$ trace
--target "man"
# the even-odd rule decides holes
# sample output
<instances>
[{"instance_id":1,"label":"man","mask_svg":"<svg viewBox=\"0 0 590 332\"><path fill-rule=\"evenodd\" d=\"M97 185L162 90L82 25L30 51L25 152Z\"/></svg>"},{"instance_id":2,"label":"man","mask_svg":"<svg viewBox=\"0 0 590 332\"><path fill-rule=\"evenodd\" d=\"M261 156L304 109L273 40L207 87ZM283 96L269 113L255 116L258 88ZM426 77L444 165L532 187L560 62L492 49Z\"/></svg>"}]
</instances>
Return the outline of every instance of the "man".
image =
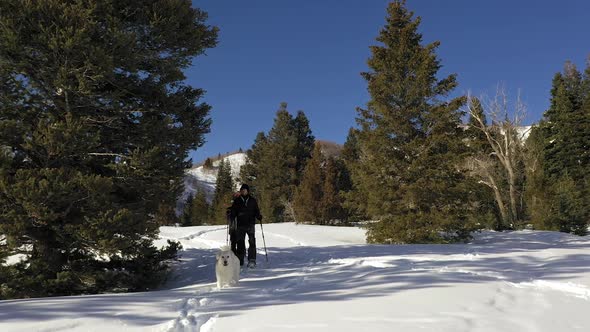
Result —
<instances>
[{"instance_id":1,"label":"man","mask_svg":"<svg viewBox=\"0 0 590 332\"><path fill-rule=\"evenodd\" d=\"M262 222L262 217L256 199L250 195L250 189L247 184L243 184L240 189L240 195L233 200L230 216L231 220L237 220L237 227L232 242L232 249L236 248L235 252L240 261L240 265L243 266L244 262L244 257L246 253L245 242L245 236L248 235L248 241L249 245L248 250L248 267L256 267L256 250L255 227L256 218Z\"/></svg>"}]
</instances>

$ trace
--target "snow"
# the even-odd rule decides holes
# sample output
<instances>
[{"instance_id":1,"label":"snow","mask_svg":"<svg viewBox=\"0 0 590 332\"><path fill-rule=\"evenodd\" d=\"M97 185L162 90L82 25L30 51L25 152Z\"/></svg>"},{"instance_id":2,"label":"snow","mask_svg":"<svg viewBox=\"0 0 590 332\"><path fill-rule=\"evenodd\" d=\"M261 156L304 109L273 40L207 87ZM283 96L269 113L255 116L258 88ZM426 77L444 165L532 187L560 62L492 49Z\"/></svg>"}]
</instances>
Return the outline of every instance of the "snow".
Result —
<instances>
[{"instance_id":1,"label":"snow","mask_svg":"<svg viewBox=\"0 0 590 332\"><path fill-rule=\"evenodd\" d=\"M532 126L517 126L516 129L518 137L522 142L525 142L528 138L532 129Z\"/></svg>"},{"instance_id":2,"label":"snow","mask_svg":"<svg viewBox=\"0 0 590 332\"><path fill-rule=\"evenodd\" d=\"M225 226L210 226L179 228L162 226L160 244L174 238L183 244L182 260L176 264L170 279L162 289L150 292L0 301L0 331L328 331L557 331L590 331L590 319L586 316L590 308L590 237L579 237L555 232L523 231L505 233L488 231L476 234L472 243L447 245L367 245L361 228L287 224L264 224L264 233L270 261L266 262L260 226L257 226L258 268L243 271L239 286L220 289L215 288L214 256L218 248L226 243Z\"/></svg>"},{"instance_id":3,"label":"snow","mask_svg":"<svg viewBox=\"0 0 590 332\"><path fill-rule=\"evenodd\" d=\"M28 256L24 254L17 254L9 256L8 256L5 261L5 265L14 265L19 263L24 260L26 260Z\"/></svg>"},{"instance_id":4,"label":"snow","mask_svg":"<svg viewBox=\"0 0 590 332\"><path fill-rule=\"evenodd\" d=\"M246 162L247 155L244 153L234 153L236 154L229 155L217 161L213 162L214 169L206 169L202 166L192 168L186 171L186 175L184 181L185 190L179 199L177 205L177 214L180 214L185 201L189 194L193 194L198 190L204 190L210 203L213 199L215 189L219 163L223 160L230 163L232 177L234 180L239 177L240 169ZM236 191L241 184L236 182Z\"/></svg>"}]
</instances>

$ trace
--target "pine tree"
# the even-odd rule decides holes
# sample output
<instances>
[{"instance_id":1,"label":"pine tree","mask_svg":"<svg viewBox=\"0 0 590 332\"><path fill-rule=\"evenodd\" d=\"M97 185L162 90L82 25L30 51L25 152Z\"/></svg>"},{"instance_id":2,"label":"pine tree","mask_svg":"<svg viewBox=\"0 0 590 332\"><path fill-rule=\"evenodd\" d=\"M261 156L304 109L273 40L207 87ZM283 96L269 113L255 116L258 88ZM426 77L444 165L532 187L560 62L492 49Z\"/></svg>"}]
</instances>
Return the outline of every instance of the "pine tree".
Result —
<instances>
[{"instance_id":1,"label":"pine tree","mask_svg":"<svg viewBox=\"0 0 590 332\"><path fill-rule=\"evenodd\" d=\"M326 223L332 223L335 221L343 221L345 217L341 202L340 193L340 178L338 161L333 157L328 157L325 163L322 190L322 195L319 206L319 209L321 213L321 219Z\"/></svg>"},{"instance_id":2,"label":"pine tree","mask_svg":"<svg viewBox=\"0 0 590 332\"><path fill-rule=\"evenodd\" d=\"M545 114L545 125L544 129L548 134L545 152L545 172L549 178L558 178L566 173L573 178L583 178L587 172L588 159L584 165L580 159L586 151L584 144L584 136L588 135L583 128L585 115L582 109L583 104L582 87L582 76L573 64L567 62L563 74L559 73L555 75L551 92L551 100L550 107Z\"/></svg>"},{"instance_id":3,"label":"pine tree","mask_svg":"<svg viewBox=\"0 0 590 332\"><path fill-rule=\"evenodd\" d=\"M296 116L293 120L297 144L295 150L296 159L295 170L297 177L294 185L297 186L301 179L307 160L311 158L312 151L314 148L315 139L309 126L309 121L303 111L298 111Z\"/></svg>"},{"instance_id":4,"label":"pine tree","mask_svg":"<svg viewBox=\"0 0 590 332\"><path fill-rule=\"evenodd\" d=\"M264 132L259 132L256 137L254 142L251 148L246 151L246 162L240 169L240 176L241 182L246 183L250 183L256 180L258 176L259 172L259 165L263 158L264 152L266 148L266 137ZM251 188L253 192L256 188Z\"/></svg>"},{"instance_id":5,"label":"pine tree","mask_svg":"<svg viewBox=\"0 0 590 332\"><path fill-rule=\"evenodd\" d=\"M258 191L260 206L262 214L270 216L272 220L279 222L285 221L284 216L285 204L291 200L296 182L298 177L296 172L297 158L295 151L297 147L297 139L292 117L288 112L284 102L277 113L274 124L267 136L267 141L261 161L259 164L259 176L254 183Z\"/></svg>"},{"instance_id":6,"label":"pine tree","mask_svg":"<svg viewBox=\"0 0 590 332\"><path fill-rule=\"evenodd\" d=\"M175 225L181 221L176 214L175 206L174 206L169 202L161 202L158 206L157 210L154 217L154 221L156 225L160 226L164 226Z\"/></svg>"},{"instance_id":7,"label":"pine tree","mask_svg":"<svg viewBox=\"0 0 590 332\"><path fill-rule=\"evenodd\" d=\"M181 226L185 227L188 226L193 226L192 222L193 220L193 211L192 206L193 208L194 197L192 193L188 195L188 196L184 203L183 212L181 216Z\"/></svg>"},{"instance_id":8,"label":"pine tree","mask_svg":"<svg viewBox=\"0 0 590 332\"><path fill-rule=\"evenodd\" d=\"M212 205L213 212L212 213L212 222L216 224L224 224L227 222L226 217L226 210L231 199L235 188L231 173L231 166L229 162L222 159L219 164L215 192Z\"/></svg>"},{"instance_id":9,"label":"pine tree","mask_svg":"<svg viewBox=\"0 0 590 332\"><path fill-rule=\"evenodd\" d=\"M276 114L273 126L267 135L259 133L252 148L247 151L247 163L242 167L241 174L242 181L249 181L258 200L261 211L266 220L270 220L276 222L291 221L290 214L286 212L286 208L291 206L295 190L301 176L298 169L301 165L305 165L308 153L314 141L305 116L301 111L295 119L287 110L287 103L281 103L280 107Z\"/></svg>"},{"instance_id":10,"label":"pine tree","mask_svg":"<svg viewBox=\"0 0 590 332\"><path fill-rule=\"evenodd\" d=\"M213 165L211 159L209 158L207 158L204 163L203 166L203 168L208 169L208 170L213 169Z\"/></svg>"},{"instance_id":11,"label":"pine tree","mask_svg":"<svg viewBox=\"0 0 590 332\"><path fill-rule=\"evenodd\" d=\"M362 172L358 168L360 165L359 161L361 153L358 138L359 133L357 129L350 128L342 149L342 159L344 166L341 176L340 196L343 198L343 207L346 212L346 218L358 221L367 219L367 200L360 192L359 186L362 181L361 176Z\"/></svg>"},{"instance_id":12,"label":"pine tree","mask_svg":"<svg viewBox=\"0 0 590 332\"><path fill-rule=\"evenodd\" d=\"M311 158L308 162L304 170L301 182L296 191L294 196L293 205L298 221L317 223L321 223L323 215L321 208L321 203L323 195L323 184L324 180L322 167L324 163L324 158L322 153L320 144L316 142Z\"/></svg>"},{"instance_id":13,"label":"pine tree","mask_svg":"<svg viewBox=\"0 0 590 332\"><path fill-rule=\"evenodd\" d=\"M354 169L353 179L360 192L367 200L367 213L381 220L371 225L368 231L368 242L384 243L444 242L467 238L472 227L468 222L468 209L466 192L463 187L464 175L457 170L464 147L460 125L461 113L459 109L464 102L464 97L445 102L440 101L457 86L455 74L438 80L436 75L441 66L434 52L439 45L438 41L422 47L422 36L418 32L419 18L413 19L413 13L408 12L403 1L393 1L388 8L387 23L376 40L382 45L371 47L372 56L368 62L370 71L363 73L371 98L366 109L358 109L360 130L358 137L361 154L358 167Z\"/></svg>"},{"instance_id":14,"label":"pine tree","mask_svg":"<svg viewBox=\"0 0 590 332\"><path fill-rule=\"evenodd\" d=\"M588 210L587 199L571 177L566 173L560 177L558 181L551 186L551 196L549 213L546 220L546 224L551 229L583 236L587 234L588 230Z\"/></svg>"},{"instance_id":15,"label":"pine tree","mask_svg":"<svg viewBox=\"0 0 590 332\"><path fill-rule=\"evenodd\" d=\"M342 153L343 168L341 174L340 196L343 198L343 207L346 212L347 219L358 221L367 219L367 200L360 192L360 190L353 180L353 176L362 174L358 169L360 166L359 160L361 155L358 139L358 129L350 128L345 142L343 146ZM357 183L361 182L360 175L356 182Z\"/></svg>"},{"instance_id":16,"label":"pine tree","mask_svg":"<svg viewBox=\"0 0 590 332\"><path fill-rule=\"evenodd\" d=\"M542 136L543 148L541 152L543 167L536 181L542 185L542 204L544 208L542 214L536 214L533 223L542 229L558 230L564 232L569 232L585 236L590 216L590 168L586 165L590 165L590 111L590 63L583 76L574 65L567 62L563 73L557 73L553 80L550 107L544 114L544 120L539 127L538 134Z\"/></svg>"},{"instance_id":17,"label":"pine tree","mask_svg":"<svg viewBox=\"0 0 590 332\"><path fill-rule=\"evenodd\" d=\"M1 280L0 298L90 293L111 290L145 290L156 286L164 277L167 260L175 256L178 244L159 251L151 242L158 235L159 217L166 216L158 209L169 210L182 190L184 170L189 167L188 152L201 146L210 127L209 106L199 101L204 91L185 84L182 70L190 66L193 57L216 45L216 29L205 24L207 15L184 0L154 1L0 1L0 144L3 153L0 174L0 232L11 240L0 245L0 256L17 253L28 255L24 263L9 267L10 278Z\"/></svg>"},{"instance_id":18,"label":"pine tree","mask_svg":"<svg viewBox=\"0 0 590 332\"><path fill-rule=\"evenodd\" d=\"M206 225L209 221L209 215L210 207L204 190L198 189L196 193L192 202L191 209L191 225L195 226Z\"/></svg>"}]
</instances>

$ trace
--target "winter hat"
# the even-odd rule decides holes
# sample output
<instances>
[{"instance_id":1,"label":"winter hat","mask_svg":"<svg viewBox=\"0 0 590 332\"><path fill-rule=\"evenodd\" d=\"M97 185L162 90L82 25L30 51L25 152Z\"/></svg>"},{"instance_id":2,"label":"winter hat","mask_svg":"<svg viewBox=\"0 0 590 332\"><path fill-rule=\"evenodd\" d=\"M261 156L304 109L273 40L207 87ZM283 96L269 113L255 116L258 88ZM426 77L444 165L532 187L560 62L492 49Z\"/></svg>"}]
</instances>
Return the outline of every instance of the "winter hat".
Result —
<instances>
[{"instance_id":1,"label":"winter hat","mask_svg":"<svg viewBox=\"0 0 590 332\"><path fill-rule=\"evenodd\" d=\"M242 184L241 188L240 186L240 191L244 189L248 190L249 192L250 190L250 189L248 185L246 184Z\"/></svg>"}]
</instances>

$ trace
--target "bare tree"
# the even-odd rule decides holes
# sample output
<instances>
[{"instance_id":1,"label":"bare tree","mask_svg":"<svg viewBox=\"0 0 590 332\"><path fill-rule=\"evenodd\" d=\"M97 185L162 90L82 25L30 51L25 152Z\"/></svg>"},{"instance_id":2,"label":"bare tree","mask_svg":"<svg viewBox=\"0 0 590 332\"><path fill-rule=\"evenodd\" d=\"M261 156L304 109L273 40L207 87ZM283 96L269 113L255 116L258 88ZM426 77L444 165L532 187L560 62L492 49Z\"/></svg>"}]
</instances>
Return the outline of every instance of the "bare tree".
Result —
<instances>
[{"instance_id":1,"label":"bare tree","mask_svg":"<svg viewBox=\"0 0 590 332\"><path fill-rule=\"evenodd\" d=\"M496 95L492 100L484 98L484 107L485 113L492 123L488 126L483 114L476 111L473 105L474 98L468 95L467 112L472 118L471 126L482 133L489 148L490 153L476 153L468 162L473 175L480 178L480 182L492 188L503 221L513 227L522 221L523 216L522 207L521 172L520 168L524 159L522 145L526 134L522 129L521 124L526 112L526 108L519 95L513 106L509 105L507 96L503 88L498 88ZM502 179L506 179L508 198L504 198L502 186ZM500 167L495 167L498 163Z\"/></svg>"}]
</instances>

